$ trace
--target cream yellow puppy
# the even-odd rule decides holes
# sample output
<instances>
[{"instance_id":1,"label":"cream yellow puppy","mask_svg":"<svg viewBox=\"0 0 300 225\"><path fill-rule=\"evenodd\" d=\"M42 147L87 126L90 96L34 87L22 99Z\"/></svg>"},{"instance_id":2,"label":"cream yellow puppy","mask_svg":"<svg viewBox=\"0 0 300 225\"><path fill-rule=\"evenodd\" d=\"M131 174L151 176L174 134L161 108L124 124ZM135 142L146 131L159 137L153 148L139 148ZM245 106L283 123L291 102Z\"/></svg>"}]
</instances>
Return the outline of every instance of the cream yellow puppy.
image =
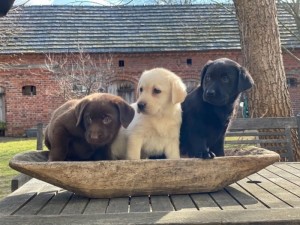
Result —
<instances>
[{"instance_id":1,"label":"cream yellow puppy","mask_svg":"<svg viewBox=\"0 0 300 225\"><path fill-rule=\"evenodd\" d=\"M130 124L127 129L123 128L119 131L118 135L111 147L111 159L137 159L146 158L153 156L165 154L166 158L175 159L180 158L179 145L179 137L181 122L181 102L183 102L187 94L186 92L186 88L180 77L168 70L163 68L154 68L154 69L146 71L141 75L138 85L138 100L131 105L136 111L133 121Z\"/></svg>"}]
</instances>

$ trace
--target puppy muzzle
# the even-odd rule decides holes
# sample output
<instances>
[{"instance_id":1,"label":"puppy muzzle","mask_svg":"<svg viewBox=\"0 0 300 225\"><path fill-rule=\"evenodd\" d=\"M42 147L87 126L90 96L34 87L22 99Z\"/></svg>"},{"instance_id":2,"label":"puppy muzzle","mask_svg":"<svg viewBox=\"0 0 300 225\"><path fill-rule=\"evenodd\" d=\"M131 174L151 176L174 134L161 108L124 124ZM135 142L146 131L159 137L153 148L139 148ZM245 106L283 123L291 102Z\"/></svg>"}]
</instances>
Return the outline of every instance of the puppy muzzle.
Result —
<instances>
[{"instance_id":1,"label":"puppy muzzle","mask_svg":"<svg viewBox=\"0 0 300 225\"><path fill-rule=\"evenodd\" d=\"M204 101L210 104L217 106L222 106L227 104L229 100L226 97L217 95L214 93L215 94L210 94L204 93L203 97L203 101Z\"/></svg>"},{"instance_id":2,"label":"puppy muzzle","mask_svg":"<svg viewBox=\"0 0 300 225\"><path fill-rule=\"evenodd\" d=\"M145 113L146 111L146 103L144 102L141 102L137 103L137 112L140 113Z\"/></svg>"},{"instance_id":3,"label":"puppy muzzle","mask_svg":"<svg viewBox=\"0 0 300 225\"><path fill-rule=\"evenodd\" d=\"M95 145L99 145L100 146L104 145L109 142L110 139L111 138L101 133L90 133L86 135L86 139L88 143Z\"/></svg>"},{"instance_id":4,"label":"puppy muzzle","mask_svg":"<svg viewBox=\"0 0 300 225\"><path fill-rule=\"evenodd\" d=\"M223 106L227 104L228 103L228 99L221 97L211 97L204 95L203 97L203 101L204 101L212 105L219 106Z\"/></svg>"}]
</instances>

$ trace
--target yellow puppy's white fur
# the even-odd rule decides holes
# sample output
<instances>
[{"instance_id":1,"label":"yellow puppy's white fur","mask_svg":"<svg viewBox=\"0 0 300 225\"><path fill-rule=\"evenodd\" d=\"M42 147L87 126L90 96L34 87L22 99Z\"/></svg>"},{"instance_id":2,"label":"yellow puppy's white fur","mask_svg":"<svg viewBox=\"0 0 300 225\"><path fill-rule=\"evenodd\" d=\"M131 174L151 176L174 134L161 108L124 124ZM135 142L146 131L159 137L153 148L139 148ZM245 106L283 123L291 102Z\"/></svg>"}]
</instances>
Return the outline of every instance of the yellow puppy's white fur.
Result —
<instances>
[{"instance_id":1,"label":"yellow puppy's white fur","mask_svg":"<svg viewBox=\"0 0 300 225\"><path fill-rule=\"evenodd\" d=\"M130 124L127 129L121 128L114 142L111 147L111 159L134 159L147 158L151 156L160 155L164 153L167 158L175 159L180 158L179 145L179 137L181 122L181 102L183 102L187 94L185 85L177 75L170 71L163 68L156 68L144 72L141 76L138 85L138 92L139 96L137 102L131 105L135 110L135 115L133 120ZM141 111L137 105L143 103L145 104L145 108Z\"/></svg>"}]
</instances>

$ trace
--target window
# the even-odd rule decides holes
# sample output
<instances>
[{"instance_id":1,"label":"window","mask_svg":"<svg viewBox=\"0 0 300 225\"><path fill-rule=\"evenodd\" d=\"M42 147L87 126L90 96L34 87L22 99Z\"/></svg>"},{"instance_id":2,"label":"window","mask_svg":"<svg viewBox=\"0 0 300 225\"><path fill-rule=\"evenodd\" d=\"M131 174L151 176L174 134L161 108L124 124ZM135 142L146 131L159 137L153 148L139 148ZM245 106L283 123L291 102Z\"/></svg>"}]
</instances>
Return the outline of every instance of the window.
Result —
<instances>
[{"instance_id":1,"label":"window","mask_svg":"<svg viewBox=\"0 0 300 225\"><path fill-rule=\"evenodd\" d=\"M192 59L188 58L186 61L187 65L192 65Z\"/></svg>"},{"instance_id":2,"label":"window","mask_svg":"<svg viewBox=\"0 0 300 225\"><path fill-rule=\"evenodd\" d=\"M36 95L36 87L34 86L23 86L22 89L22 94L25 95L29 96Z\"/></svg>"},{"instance_id":3,"label":"window","mask_svg":"<svg viewBox=\"0 0 300 225\"><path fill-rule=\"evenodd\" d=\"M108 86L108 93L114 94L119 96L126 100L127 102L132 103L136 100L135 97L135 85L131 81L119 80L120 81L116 81L112 82L112 84Z\"/></svg>"},{"instance_id":4,"label":"window","mask_svg":"<svg viewBox=\"0 0 300 225\"><path fill-rule=\"evenodd\" d=\"M73 87L73 92L84 93L88 90L87 89L84 85L77 84L74 84Z\"/></svg>"},{"instance_id":5,"label":"window","mask_svg":"<svg viewBox=\"0 0 300 225\"><path fill-rule=\"evenodd\" d=\"M124 65L124 60L119 60L119 67L124 67L125 63Z\"/></svg>"},{"instance_id":6,"label":"window","mask_svg":"<svg viewBox=\"0 0 300 225\"><path fill-rule=\"evenodd\" d=\"M199 83L199 80L195 79L186 79L188 80L184 80L184 82L187 88L187 92L189 93L193 91L194 89L198 87Z\"/></svg>"},{"instance_id":7,"label":"window","mask_svg":"<svg viewBox=\"0 0 300 225\"><path fill-rule=\"evenodd\" d=\"M289 88L292 88L297 87L297 79L295 78L287 78L287 84Z\"/></svg>"},{"instance_id":8,"label":"window","mask_svg":"<svg viewBox=\"0 0 300 225\"><path fill-rule=\"evenodd\" d=\"M1 87L0 85L0 125L1 125L1 121L4 122L5 122L5 98L4 100L5 91L4 87ZM0 135L1 137L1 133L0 131ZM1 126L0 128L1 131Z\"/></svg>"}]
</instances>

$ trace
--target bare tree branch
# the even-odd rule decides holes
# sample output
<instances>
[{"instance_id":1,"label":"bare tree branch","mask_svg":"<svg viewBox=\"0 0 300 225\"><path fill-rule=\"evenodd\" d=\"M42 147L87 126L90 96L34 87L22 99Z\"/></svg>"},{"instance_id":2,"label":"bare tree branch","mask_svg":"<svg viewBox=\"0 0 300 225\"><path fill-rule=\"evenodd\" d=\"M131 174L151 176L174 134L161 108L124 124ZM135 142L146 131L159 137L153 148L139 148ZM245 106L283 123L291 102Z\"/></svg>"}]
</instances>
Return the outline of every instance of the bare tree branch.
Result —
<instances>
[{"instance_id":1,"label":"bare tree branch","mask_svg":"<svg viewBox=\"0 0 300 225\"><path fill-rule=\"evenodd\" d=\"M300 42L300 35L299 37L300 31L300 0L294 0L290 1L284 0L277 0L289 14L293 17L296 24L298 33L296 33L287 26L286 25L285 23L278 18L278 21L283 28L285 29ZM283 46L281 46L284 51L286 52L298 62L300 63L300 59L294 54L289 50Z\"/></svg>"},{"instance_id":2,"label":"bare tree branch","mask_svg":"<svg viewBox=\"0 0 300 225\"><path fill-rule=\"evenodd\" d=\"M50 54L46 55L45 66L48 71L54 75L54 78L57 82L59 87L58 94L65 99L79 98L92 93L97 92L107 92L109 85L115 76L113 63L113 59L111 55L106 56L101 58L101 57L96 55L92 55L85 53L83 49L78 46L78 53L74 53L62 54L58 55Z\"/></svg>"},{"instance_id":3,"label":"bare tree branch","mask_svg":"<svg viewBox=\"0 0 300 225\"><path fill-rule=\"evenodd\" d=\"M285 51L298 62L300 63L300 59L294 54L286 48L283 46L281 46L284 51Z\"/></svg>"}]
</instances>

